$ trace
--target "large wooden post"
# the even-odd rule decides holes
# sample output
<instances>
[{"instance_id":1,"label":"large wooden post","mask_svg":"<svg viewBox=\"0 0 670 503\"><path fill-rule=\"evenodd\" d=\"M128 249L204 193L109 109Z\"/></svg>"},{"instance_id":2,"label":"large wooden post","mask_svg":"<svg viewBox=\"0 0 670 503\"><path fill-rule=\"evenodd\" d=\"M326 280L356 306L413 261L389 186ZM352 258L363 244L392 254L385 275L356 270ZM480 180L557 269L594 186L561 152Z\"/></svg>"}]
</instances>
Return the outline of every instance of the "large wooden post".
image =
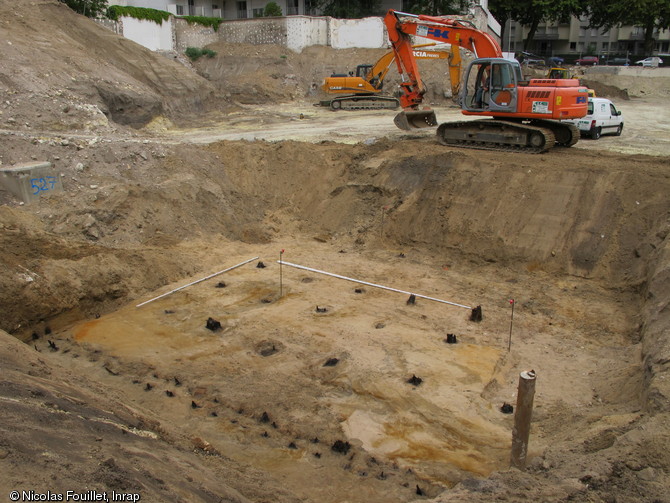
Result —
<instances>
[{"instance_id":1,"label":"large wooden post","mask_svg":"<svg viewBox=\"0 0 670 503\"><path fill-rule=\"evenodd\" d=\"M534 370L521 372L519 380L517 401L512 438L511 461L511 465L522 470L525 469L532 414L535 387L536 375Z\"/></svg>"}]
</instances>

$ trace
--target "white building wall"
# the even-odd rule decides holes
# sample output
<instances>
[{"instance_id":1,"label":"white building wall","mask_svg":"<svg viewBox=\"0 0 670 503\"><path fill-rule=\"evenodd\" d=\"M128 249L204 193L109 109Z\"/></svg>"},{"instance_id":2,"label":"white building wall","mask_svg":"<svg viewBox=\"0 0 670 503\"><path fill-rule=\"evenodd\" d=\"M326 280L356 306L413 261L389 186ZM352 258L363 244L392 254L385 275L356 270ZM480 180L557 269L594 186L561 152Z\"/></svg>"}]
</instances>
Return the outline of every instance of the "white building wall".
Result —
<instances>
[{"instance_id":1,"label":"white building wall","mask_svg":"<svg viewBox=\"0 0 670 503\"><path fill-rule=\"evenodd\" d=\"M124 37L129 39L151 50L160 50L169 51L173 49L173 38L172 17L165 21L160 25L152 21L144 20L140 20L130 17L123 17L122 20Z\"/></svg>"},{"instance_id":2,"label":"white building wall","mask_svg":"<svg viewBox=\"0 0 670 503\"><path fill-rule=\"evenodd\" d=\"M357 20L341 19L331 18L329 32L330 45L334 48L338 49L355 48L383 48L387 46L387 39L384 25L382 19L377 17L358 19Z\"/></svg>"}]
</instances>

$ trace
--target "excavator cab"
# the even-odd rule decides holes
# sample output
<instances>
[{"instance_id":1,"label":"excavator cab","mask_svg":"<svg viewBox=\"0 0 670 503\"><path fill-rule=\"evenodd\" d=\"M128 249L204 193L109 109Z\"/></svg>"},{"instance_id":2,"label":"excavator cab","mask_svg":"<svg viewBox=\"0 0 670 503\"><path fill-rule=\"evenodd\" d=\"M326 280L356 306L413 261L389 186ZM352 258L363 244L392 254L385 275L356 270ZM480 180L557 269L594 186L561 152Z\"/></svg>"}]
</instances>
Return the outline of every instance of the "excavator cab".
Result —
<instances>
[{"instance_id":1,"label":"excavator cab","mask_svg":"<svg viewBox=\"0 0 670 503\"><path fill-rule=\"evenodd\" d=\"M381 91L383 87L383 79L386 72L386 68L382 68L378 70L375 75L372 64L361 64L356 67L356 76L368 82L373 89L377 91Z\"/></svg>"},{"instance_id":2,"label":"excavator cab","mask_svg":"<svg viewBox=\"0 0 670 503\"><path fill-rule=\"evenodd\" d=\"M520 66L517 61L512 61L501 58L480 58L474 60L468 67L465 78L465 83L461 92L461 105L464 110L470 112L515 112L517 108L518 93L517 89L520 81L523 79Z\"/></svg>"},{"instance_id":3,"label":"excavator cab","mask_svg":"<svg viewBox=\"0 0 670 503\"><path fill-rule=\"evenodd\" d=\"M356 67L356 77L365 78L371 70L373 65L369 64L361 64Z\"/></svg>"}]
</instances>

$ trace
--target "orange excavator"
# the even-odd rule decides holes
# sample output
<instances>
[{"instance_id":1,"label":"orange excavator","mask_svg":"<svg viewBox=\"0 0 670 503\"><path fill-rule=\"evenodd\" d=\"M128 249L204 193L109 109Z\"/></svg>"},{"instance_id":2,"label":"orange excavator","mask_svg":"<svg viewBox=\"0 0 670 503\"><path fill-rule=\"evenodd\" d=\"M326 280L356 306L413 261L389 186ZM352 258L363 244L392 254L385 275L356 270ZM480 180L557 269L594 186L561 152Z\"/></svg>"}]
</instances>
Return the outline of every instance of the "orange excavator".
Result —
<instances>
[{"instance_id":1,"label":"orange excavator","mask_svg":"<svg viewBox=\"0 0 670 503\"><path fill-rule=\"evenodd\" d=\"M420 108L426 89L421 79L412 48L411 36L417 36L463 48L473 53L475 58L467 69L459 98L462 114L470 116L483 116L492 118L441 123L436 131L441 144L472 148L534 152L544 152L555 146L573 146L579 139L579 131L573 125L560 120L586 116L588 99L587 88L580 85L578 79L524 79L518 61L504 59L499 44L488 34L478 29L470 21L433 16L411 14L389 10L384 19L399 71L402 75L400 103L404 110L394 118L396 126L404 130L438 125L434 111Z\"/></svg>"},{"instance_id":2,"label":"orange excavator","mask_svg":"<svg viewBox=\"0 0 670 503\"><path fill-rule=\"evenodd\" d=\"M333 110L390 109L396 109L400 104L398 98L380 95L382 90L385 78L395 58L395 52L389 51L380 58L374 65L366 64L358 65L354 74L334 74L326 78L322 86L322 90L329 94L342 94L331 100L321 101L316 105L329 107ZM412 50L413 56L417 59L449 59L450 77L453 97L459 94L461 61L459 48L451 45L450 52L424 49L436 45L436 43L413 45Z\"/></svg>"}]
</instances>

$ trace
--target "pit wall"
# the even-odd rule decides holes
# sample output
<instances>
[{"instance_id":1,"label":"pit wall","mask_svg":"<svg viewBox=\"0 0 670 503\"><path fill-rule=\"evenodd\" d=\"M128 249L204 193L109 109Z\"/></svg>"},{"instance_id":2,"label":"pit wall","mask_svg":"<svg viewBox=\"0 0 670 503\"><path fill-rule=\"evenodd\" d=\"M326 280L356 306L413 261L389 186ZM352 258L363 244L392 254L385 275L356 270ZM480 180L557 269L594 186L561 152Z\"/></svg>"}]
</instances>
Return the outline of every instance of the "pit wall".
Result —
<instances>
[{"instance_id":1,"label":"pit wall","mask_svg":"<svg viewBox=\"0 0 670 503\"><path fill-rule=\"evenodd\" d=\"M670 245L670 235L668 227L658 233L665 236L661 245L657 249L657 254L651 273L645 295L646 300L642 327L643 357L643 364L645 383L644 390L647 409L651 412L670 412L670 300Z\"/></svg>"}]
</instances>

